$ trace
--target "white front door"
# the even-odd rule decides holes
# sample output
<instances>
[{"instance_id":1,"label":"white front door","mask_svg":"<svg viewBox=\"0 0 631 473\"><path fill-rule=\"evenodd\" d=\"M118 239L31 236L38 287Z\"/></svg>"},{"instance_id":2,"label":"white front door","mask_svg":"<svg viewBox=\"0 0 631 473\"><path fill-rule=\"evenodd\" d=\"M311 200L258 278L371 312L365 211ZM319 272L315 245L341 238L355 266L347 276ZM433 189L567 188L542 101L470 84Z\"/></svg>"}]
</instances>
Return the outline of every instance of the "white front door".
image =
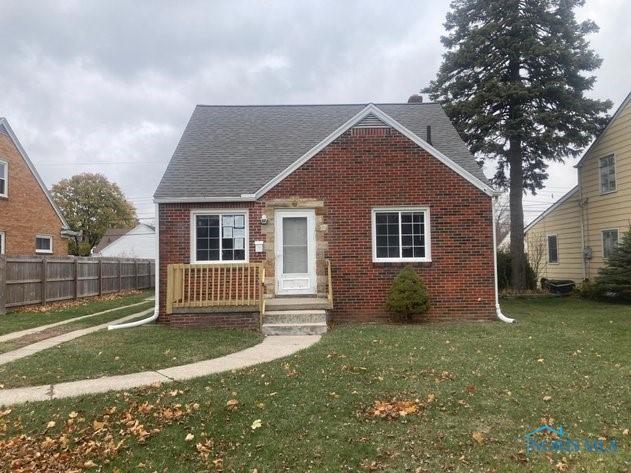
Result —
<instances>
[{"instance_id":1,"label":"white front door","mask_svg":"<svg viewBox=\"0 0 631 473\"><path fill-rule=\"evenodd\" d=\"M315 247L315 213L313 209L301 210L276 210L274 221L275 226L276 282L276 294L316 294Z\"/></svg>"}]
</instances>

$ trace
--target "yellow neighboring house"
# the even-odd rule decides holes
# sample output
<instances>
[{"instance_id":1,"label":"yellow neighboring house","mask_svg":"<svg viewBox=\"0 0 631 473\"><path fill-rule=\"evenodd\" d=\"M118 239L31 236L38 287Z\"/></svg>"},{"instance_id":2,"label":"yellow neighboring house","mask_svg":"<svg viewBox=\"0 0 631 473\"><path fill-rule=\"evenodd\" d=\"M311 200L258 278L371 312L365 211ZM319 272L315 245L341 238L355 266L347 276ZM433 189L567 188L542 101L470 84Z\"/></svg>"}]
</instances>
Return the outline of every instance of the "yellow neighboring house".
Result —
<instances>
[{"instance_id":1,"label":"yellow neighboring house","mask_svg":"<svg viewBox=\"0 0 631 473\"><path fill-rule=\"evenodd\" d=\"M558 279L569 279L577 282L595 277L611 252L631 226L631 92L618 109L603 132L591 145L576 166L578 174L578 185L528 225L525 229L525 240L529 259L539 278Z\"/></svg>"}]
</instances>

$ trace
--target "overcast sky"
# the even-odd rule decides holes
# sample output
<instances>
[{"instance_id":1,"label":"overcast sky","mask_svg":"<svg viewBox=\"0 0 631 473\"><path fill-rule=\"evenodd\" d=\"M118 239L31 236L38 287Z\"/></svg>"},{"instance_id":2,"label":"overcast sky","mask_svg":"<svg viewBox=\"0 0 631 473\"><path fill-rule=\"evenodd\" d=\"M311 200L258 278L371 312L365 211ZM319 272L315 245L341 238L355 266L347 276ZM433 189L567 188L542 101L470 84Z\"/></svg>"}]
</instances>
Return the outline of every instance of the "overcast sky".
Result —
<instances>
[{"instance_id":1,"label":"overcast sky","mask_svg":"<svg viewBox=\"0 0 631 473\"><path fill-rule=\"evenodd\" d=\"M80 172L101 172L120 185L143 219L153 217L152 195L192 111L196 104L264 104L297 103L402 102L433 79L441 61L442 47L439 40L449 1L263 1L99 1L3 1L0 10L0 39L3 47L0 65L0 116L6 116L48 186L61 179ZM616 107L631 89L631 68L629 64L631 3L627 0L589 0L578 16L595 20L602 30L590 38L593 46L604 60L593 96L612 99ZM528 221L576 183L574 162L552 166L548 189L525 203Z\"/></svg>"}]
</instances>

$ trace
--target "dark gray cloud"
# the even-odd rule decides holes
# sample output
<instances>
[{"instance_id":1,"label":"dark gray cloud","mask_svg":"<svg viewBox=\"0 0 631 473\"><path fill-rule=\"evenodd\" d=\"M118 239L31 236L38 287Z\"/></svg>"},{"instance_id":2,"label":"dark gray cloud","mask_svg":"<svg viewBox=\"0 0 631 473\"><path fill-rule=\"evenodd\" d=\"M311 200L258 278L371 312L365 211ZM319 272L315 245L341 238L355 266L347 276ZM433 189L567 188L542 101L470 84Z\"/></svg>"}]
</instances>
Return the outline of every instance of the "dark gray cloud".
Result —
<instances>
[{"instance_id":1,"label":"dark gray cloud","mask_svg":"<svg viewBox=\"0 0 631 473\"><path fill-rule=\"evenodd\" d=\"M90 2L68 1L4 2L0 11L0 38L3 53L0 68L0 114L9 119L48 185L81 171L100 171L120 184L144 217L152 214L151 196L195 103L297 103L406 101L407 97L428 83L440 63L442 50L439 40L448 2L384 1L188 1L184 2L126 1ZM594 96L612 98L618 104L630 88L631 78L626 55L631 46L631 34L625 25L631 13L631 5L623 0L590 0L580 16L593 18L602 28L591 42L605 60ZM546 203L573 184L573 174L561 166L551 167L552 185L540 197L529 199L529 216Z\"/></svg>"}]
</instances>

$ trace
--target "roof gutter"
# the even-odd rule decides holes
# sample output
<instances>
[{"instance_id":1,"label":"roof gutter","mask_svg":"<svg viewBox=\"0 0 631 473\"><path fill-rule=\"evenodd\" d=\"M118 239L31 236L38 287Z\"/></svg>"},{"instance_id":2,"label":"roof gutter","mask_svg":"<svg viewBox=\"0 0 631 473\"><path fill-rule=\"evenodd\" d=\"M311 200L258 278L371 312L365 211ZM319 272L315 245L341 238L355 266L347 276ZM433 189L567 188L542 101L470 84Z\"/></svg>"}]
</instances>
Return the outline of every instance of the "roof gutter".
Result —
<instances>
[{"instance_id":1,"label":"roof gutter","mask_svg":"<svg viewBox=\"0 0 631 473\"><path fill-rule=\"evenodd\" d=\"M494 270L495 299L496 316L499 320L503 322L511 324L515 322L515 319L510 318L504 315L501 310L499 302L498 280L497 251L496 221L495 209L495 205L497 196L492 199L492 213L493 235Z\"/></svg>"},{"instance_id":2,"label":"roof gutter","mask_svg":"<svg viewBox=\"0 0 631 473\"><path fill-rule=\"evenodd\" d=\"M256 201L256 196L253 194L243 194L240 196L236 197L159 197L154 197L154 204L192 203L198 203L243 202L251 202Z\"/></svg>"},{"instance_id":3,"label":"roof gutter","mask_svg":"<svg viewBox=\"0 0 631 473\"><path fill-rule=\"evenodd\" d=\"M159 262L159 207L156 203L155 207L156 211L155 234L155 250L156 248L155 257L155 301L153 314L146 318L136 321L120 324L112 325L108 325L108 330L128 328L136 327L142 325L155 321L158 317L159 313L159 271L160 267Z\"/></svg>"}]
</instances>

